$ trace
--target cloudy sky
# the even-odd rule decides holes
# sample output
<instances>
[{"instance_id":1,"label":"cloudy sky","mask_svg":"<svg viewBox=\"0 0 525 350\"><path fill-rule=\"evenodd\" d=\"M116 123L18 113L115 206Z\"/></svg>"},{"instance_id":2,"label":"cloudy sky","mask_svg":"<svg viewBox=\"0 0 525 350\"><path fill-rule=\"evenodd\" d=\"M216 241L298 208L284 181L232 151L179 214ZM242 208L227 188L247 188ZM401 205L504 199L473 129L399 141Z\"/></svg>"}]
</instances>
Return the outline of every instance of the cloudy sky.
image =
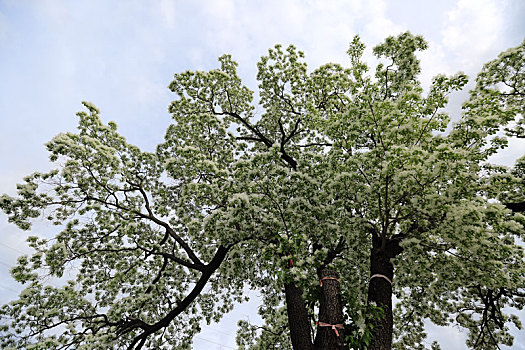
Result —
<instances>
[{"instance_id":1,"label":"cloudy sky","mask_svg":"<svg viewBox=\"0 0 525 350\"><path fill-rule=\"evenodd\" d=\"M204 70L216 68L218 56L229 52L239 63L239 73L249 87L255 89L256 61L276 43L293 44L305 52L310 68L328 62L348 63L345 52L352 37L358 33L370 48L389 35L395 35L405 30L424 35L431 47L421 55L424 85L436 74L463 71L473 78L484 63L509 47L517 46L525 37L525 0L449 0L433 1L411 0L301 0L190 0L127 1L87 0L66 1L52 0L0 0L0 193L15 194L15 183L33 171L50 169L44 144L61 131L74 131L77 121L76 112L82 109L81 100L91 101L101 109L104 121L116 120L120 131L129 141L145 150L152 150L159 143L170 120L167 107L173 96L167 88L174 73L189 70ZM27 234L8 224L4 214L0 214L0 304L13 300L21 289L9 276L9 269L16 261L17 256L28 251L25 242ZM252 305L243 305L219 325L208 326L195 342L195 349L234 349L235 322L240 318L257 319ZM432 336L439 339L446 349L465 349L459 330L432 329ZM511 146L495 158L496 162L511 165L525 145L511 141ZM452 111L459 106L464 93L452 97ZM35 225L36 230L47 230L43 225Z\"/></svg>"}]
</instances>

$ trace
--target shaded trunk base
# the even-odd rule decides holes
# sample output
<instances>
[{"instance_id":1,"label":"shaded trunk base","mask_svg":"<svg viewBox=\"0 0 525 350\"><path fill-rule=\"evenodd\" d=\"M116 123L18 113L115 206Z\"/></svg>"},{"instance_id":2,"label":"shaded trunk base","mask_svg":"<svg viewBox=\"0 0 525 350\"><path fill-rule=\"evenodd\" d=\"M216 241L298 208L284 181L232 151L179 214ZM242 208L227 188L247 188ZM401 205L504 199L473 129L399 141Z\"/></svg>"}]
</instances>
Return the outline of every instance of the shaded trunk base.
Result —
<instances>
[{"instance_id":1,"label":"shaded trunk base","mask_svg":"<svg viewBox=\"0 0 525 350\"><path fill-rule=\"evenodd\" d=\"M327 270L323 270L320 275L321 281L322 292L319 311L319 319L315 341L315 348L319 350L342 350L344 347L344 334L342 306L338 275L335 271Z\"/></svg>"},{"instance_id":2,"label":"shaded trunk base","mask_svg":"<svg viewBox=\"0 0 525 350\"><path fill-rule=\"evenodd\" d=\"M288 320L292 345L294 350L340 350L344 349L344 340L343 317L341 297L338 276L335 271L325 270L320 272L320 277L322 281L322 289L319 312L319 321L317 325L317 330L314 344L312 341L311 329L310 328L311 324L301 289L293 283L289 283L285 284L285 291Z\"/></svg>"},{"instance_id":3,"label":"shaded trunk base","mask_svg":"<svg viewBox=\"0 0 525 350\"><path fill-rule=\"evenodd\" d=\"M368 296L368 303L374 303L383 309L384 313L383 317L379 319L368 320L367 323L373 325L373 338L367 350L390 350L392 346L393 318L392 307L392 287L391 283L394 276L394 268L391 259L402 253L402 249L399 245L400 237L395 237L383 243L379 237L373 237L373 245L370 258L370 272L371 278L369 283Z\"/></svg>"},{"instance_id":4,"label":"shaded trunk base","mask_svg":"<svg viewBox=\"0 0 525 350\"><path fill-rule=\"evenodd\" d=\"M306 307L302 294L302 290L293 283L285 283L285 291L287 311L290 334L292 345L294 350L315 350L311 339L310 324Z\"/></svg>"}]
</instances>

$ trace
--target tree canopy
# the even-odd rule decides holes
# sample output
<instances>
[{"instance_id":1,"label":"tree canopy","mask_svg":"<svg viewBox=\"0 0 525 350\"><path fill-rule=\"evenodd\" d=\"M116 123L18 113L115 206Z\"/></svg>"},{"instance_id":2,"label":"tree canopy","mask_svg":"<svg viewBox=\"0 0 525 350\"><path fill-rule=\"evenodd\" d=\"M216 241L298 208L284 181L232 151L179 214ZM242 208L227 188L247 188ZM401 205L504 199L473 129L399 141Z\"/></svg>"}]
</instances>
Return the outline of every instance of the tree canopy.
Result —
<instances>
[{"instance_id":1,"label":"tree canopy","mask_svg":"<svg viewBox=\"0 0 525 350\"><path fill-rule=\"evenodd\" d=\"M508 312L525 306L524 244L525 158L520 158L513 169L488 164L488 158L507 145L502 129L512 137L523 137L525 44L509 50L484 66L459 116L449 116L445 111L450 93L463 89L469 79L463 74L435 76L427 92L421 87L418 52L428 47L423 38L407 32L387 39L372 50L379 60L374 72L363 60L364 44L355 36L348 50L350 67L329 63L309 71L302 52L293 47L274 46L258 63L259 98L242 83L231 56L223 55L216 70L176 73L169 87L176 97L169 107L173 122L155 153L141 151L118 133L115 123L103 123L98 108L84 101L87 111L79 112L78 132L60 134L46 145L57 170L29 175L18 187L17 197L0 196L0 205L11 221L27 231L35 218L45 218L56 226L56 236L27 239L35 254L21 257L11 274L27 287L16 301L2 307L1 345L5 348L88 349L189 348L202 322L216 320L247 298L247 289L257 289L264 298L258 310L266 324L260 326L241 321L237 339L240 349L289 348L424 349L424 322L465 327L469 332L468 347L492 350L500 344L512 345L508 324L521 328L520 319ZM49 285L49 275L66 281L59 286Z\"/></svg>"}]
</instances>

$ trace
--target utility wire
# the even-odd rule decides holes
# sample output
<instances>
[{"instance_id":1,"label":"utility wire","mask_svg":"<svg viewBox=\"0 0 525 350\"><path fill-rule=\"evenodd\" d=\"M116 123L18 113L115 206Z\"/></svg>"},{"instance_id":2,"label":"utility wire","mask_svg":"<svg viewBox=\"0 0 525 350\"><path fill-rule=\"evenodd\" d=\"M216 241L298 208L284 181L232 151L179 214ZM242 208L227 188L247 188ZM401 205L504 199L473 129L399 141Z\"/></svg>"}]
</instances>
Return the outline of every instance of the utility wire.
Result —
<instances>
[{"instance_id":1,"label":"utility wire","mask_svg":"<svg viewBox=\"0 0 525 350\"><path fill-rule=\"evenodd\" d=\"M236 348L223 344L207 339L197 336L194 337L197 339L198 339L223 347L230 349L232 349L236 350Z\"/></svg>"},{"instance_id":2,"label":"utility wire","mask_svg":"<svg viewBox=\"0 0 525 350\"><path fill-rule=\"evenodd\" d=\"M11 246L4 243L0 242L0 246L1 245L10 249L14 251L18 252L22 254L28 254L28 253Z\"/></svg>"},{"instance_id":3,"label":"utility wire","mask_svg":"<svg viewBox=\"0 0 525 350\"><path fill-rule=\"evenodd\" d=\"M235 337L237 336L231 333L226 332L218 330L210 326L206 325L201 325L204 327L212 331L226 335L233 337Z\"/></svg>"},{"instance_id":4,"label":"utility wire","mask_svg":"<svg viewBox=\"0 0 525 350\"><path fill-rule=\"evenodd\" d=\"M11 269L13 266L2 261L0 261L0 264L5 266Z\"/></svg>"},{"instance_id":5,"label":"utility wire","mask_svg":"<svg viewBox=\"0 0 525 350\"><path fill-rule=\"evenodd\" d=\"M0 284L0 287L6 290L8 290L17 294L21 293L20 292L20 291L15 290L3 284Z\"/></svg>"}]
</instances>

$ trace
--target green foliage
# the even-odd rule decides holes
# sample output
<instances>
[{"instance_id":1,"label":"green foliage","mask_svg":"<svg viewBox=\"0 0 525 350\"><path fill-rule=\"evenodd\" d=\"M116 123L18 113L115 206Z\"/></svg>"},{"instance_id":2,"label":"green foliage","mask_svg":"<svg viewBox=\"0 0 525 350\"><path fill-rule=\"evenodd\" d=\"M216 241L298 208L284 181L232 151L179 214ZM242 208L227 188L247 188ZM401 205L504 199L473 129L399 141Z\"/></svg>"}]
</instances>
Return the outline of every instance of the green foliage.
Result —
<instances>
[{"instance_id":1,"label":"green foliage","mask_svg":"<svg viewBox=\"0 0 525 350\"><path fill-rule=\"evenodd\" d=\"M238 322L239 329L238 330L236 339L239 349L263 350L264 349L289 349L292 347L290 341L288 326L288 320L285 307L281 307L261 315L266 322L266 326L259 326L250 324L247 320L242 320Z\"/></svg>"},{"instance_id":2,"label":"green foliage","mask_svg":"<svg viewBox=\"0 0 525 350\"><path fill-rule=\"evenodd\" d=\"M366 350L373 337L374 328L373 321L384 317L384 310L376 305L370 304L363 305L358 302L354 294L347 295L343 294L342 299L345 306L345 343L349 349Z\"/></svg>"},{"instance_id":3,"label":"green foliage","mask_svg":"<svg viewBox=\"0 0 525 350\"><path fill-rule=\"evenodd\" d=\"M344 303L346 344L349 348L364 349L374 336L370 320L383 317L383 309L367 303L371 238L400 239L403 252L394 259L395 328L396 349L421 349L425 340L424 322L465 327L469 332L468 346L483 348L512 343L507 324L522 325L504 307L524 308L523 214L509 212L501 203L524 200L524 158L511 170L486 165L488 157L507 145L495 134L523 114L523 46L507 51L485 66L460 116L450 118L444 111L450 94L465 87L466 75L436 76L426 94L420 84L417 52L427 48L424 38L407 33L388 38L373 51L380 61L373 76L363 59L364 44L355 36L348 50L351 67L330 63L309 71L301 51L276 45L258 62L259 110L253 106L253 92L243 85L235 70L237 65L229 55L221 56L217 70L176 73L169 89L176 95L169 108L174 121L155 153L144 152L124 140L114 123L103 124L96 106L84 102L87 112L79 112L79 132L60 134L46 145L57 170L27 177L15 197L0 196L0 206L21 229L29 230L32 220L41 216L57 226L57 234L51 239L32 237L27 240L36 253L19 259L12 276L28 286L18 300L2 307L1 347L50 348L190 348L193 335L200 331L200 323L215 321L244 299L245 287L258 290L264 301L258 310L266 324L257 327L241 320L237 341L242 349L291 348L283 295L284 283L294 282L302 289L313 326L317 316L319 293L318 272L327 266L339 272ZM62 277L74 276L62 287L45 285L46 276ZM519 123L514 134L521 135Z\"/></svg>"}]
</instances>

